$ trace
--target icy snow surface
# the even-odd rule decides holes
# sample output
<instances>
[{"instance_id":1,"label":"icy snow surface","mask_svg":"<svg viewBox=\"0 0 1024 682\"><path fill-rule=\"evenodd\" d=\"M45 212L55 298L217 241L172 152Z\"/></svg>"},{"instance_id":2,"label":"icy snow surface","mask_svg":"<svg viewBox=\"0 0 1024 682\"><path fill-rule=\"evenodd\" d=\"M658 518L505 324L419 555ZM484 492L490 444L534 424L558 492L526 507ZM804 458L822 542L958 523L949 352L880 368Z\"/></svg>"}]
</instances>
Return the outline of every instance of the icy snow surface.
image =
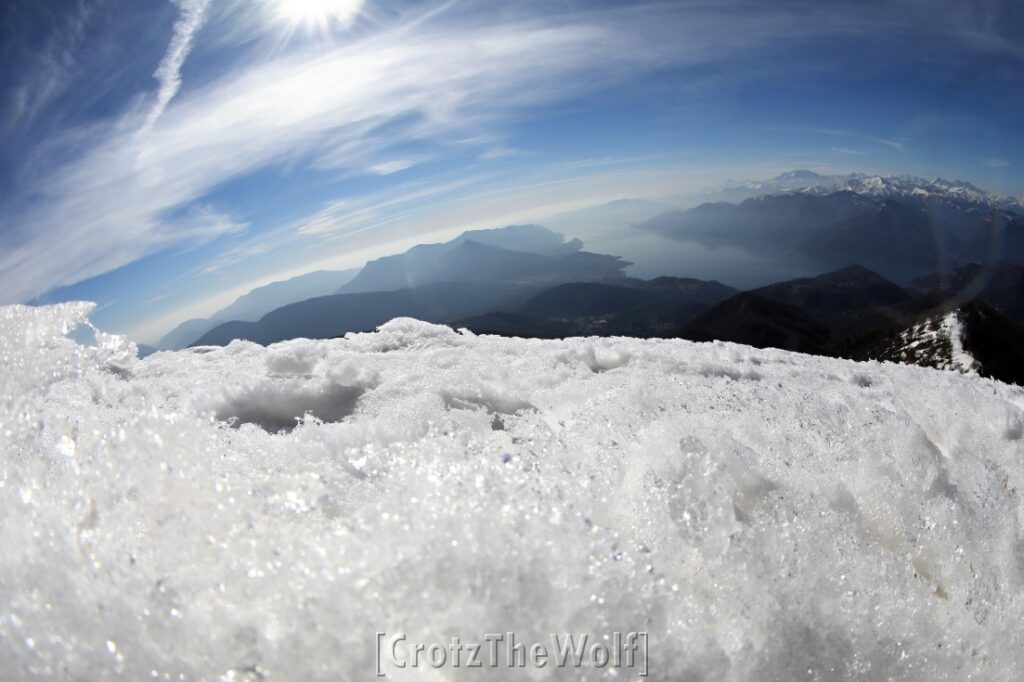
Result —
<instances>
[{"instance_id":1,"label":"icy snow surface","mask_svg":"<svg viewBox=\"0 0 1024 682\"><path fill-rule=\"evenodd\" d=\"M1019 492L1024 484L1024 391L986 379L914 367L847 362L733 345L621 339L538 341L477 337L406 319L343 340L286 342L269 348L243 343L135 358L132 344L102 334L93 348L63 337L89 313L89 303L0 309L0 506L0 676L5 678L373 680L375 632L402 632L424 642L510 631L534 642L560 632L649 631L651 680L785 680L808 679L1019 680L1024 674L1024 510ZM512 679L623 679L607 669L486 672ZM477 679L479 670L419 671L403 679Z\"/></svg>"}]
</instances>

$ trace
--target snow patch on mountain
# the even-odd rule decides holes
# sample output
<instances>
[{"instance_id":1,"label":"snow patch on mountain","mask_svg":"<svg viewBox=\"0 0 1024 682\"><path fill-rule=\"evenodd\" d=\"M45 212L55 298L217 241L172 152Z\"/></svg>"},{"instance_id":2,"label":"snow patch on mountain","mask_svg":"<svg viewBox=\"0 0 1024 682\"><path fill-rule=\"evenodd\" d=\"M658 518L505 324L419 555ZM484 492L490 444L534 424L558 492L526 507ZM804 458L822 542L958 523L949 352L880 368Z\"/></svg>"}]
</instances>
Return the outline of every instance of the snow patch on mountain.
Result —
<instances>
[{"instance_id":1,"label":"snow patch on mountain","mask_svg":"<svg viewBox=\"0 0 1024 682\"><path fill-rule=\"evenodd\" d=\"M940 178L930 180L908 175L886 176L858 173L834 175L824 175L805 170L798 170L781 174L769 180L740 183L727 183L720 190L724 192L745 191L762 195L781 194L796 192L819 194L829 194L839 191L847 191L868 196L887 198L901 198L910 197L920 199L943 200L962 205L1003 209L1024 215L1024 200L1016 197L1005 197L993 194L964 181L951 181Z\"/></svg>"},{"instance_id":2,"label":"snow patch on mountain","mask_svg":"<svg viewBox=\"0 0 1024 682\"><path fill-rule=\"evenodd\" d=\"M978 361L965 350L963 340L964 330L959 311L952 311L943 315L932 317L918 323L899 333L890 346L873 355L874 359L883 360L964 373L977 374L980 368Z\"/></svg>"},{"instance_id":3,"label":"snow patch on mountain","mask_svg":"<svg viewBox=\"0 0 1024 682\"><path fill-rule=\"evenodd\" d=\"M990 193L964 181L953 182L938 178L930 181L909 175L883 177L854 174L845 176L836 176L825 182L807 187L803 191L819 193L829 193L837 191L849 191L870 196L887 197L914 197L953 201L964 204L1024 212L1024 206L1019 199L1012 197L1003 197Z\"/></svg>"},{"instance_id":4,"label":"snow patch on mountain","mask_svg":"<svg viewBox=\"0 0 1024 682\"><path fill-rule=\"evenodd\" d=\"M1024 390L978 377L891 364L859 363L728 344L616 338L546 341L481 337L407 319L394 320L375 332L326 341L295 340L264 348L247 342L135 358L134 344L104 334L89 348L64 337L84 321L91 304L0 308L0 547L0 662L11 679L372 679L375 632L406 632L412 641L440 642L514 630L521 641L541 641L553 633L649 632L650 679L783 679L1016 680L1024 677L1024 499ZM548 667L530 679L612 680L609 669Z\"/></svg>"},{"instance_id":5,"label":"snow patch on mountain","mask_svg":"<svg viewBox=\"0 0 1024 682\"><path fill-rule=\"evenodd\" d=\"M962 372L977 372L978 367L975 359L964 349L963 336L963 328L958 311L951 311L943 317L942 326L942 331L945 337L949 339L950 356L947 367Z\"/></svg>"}]
</instances>

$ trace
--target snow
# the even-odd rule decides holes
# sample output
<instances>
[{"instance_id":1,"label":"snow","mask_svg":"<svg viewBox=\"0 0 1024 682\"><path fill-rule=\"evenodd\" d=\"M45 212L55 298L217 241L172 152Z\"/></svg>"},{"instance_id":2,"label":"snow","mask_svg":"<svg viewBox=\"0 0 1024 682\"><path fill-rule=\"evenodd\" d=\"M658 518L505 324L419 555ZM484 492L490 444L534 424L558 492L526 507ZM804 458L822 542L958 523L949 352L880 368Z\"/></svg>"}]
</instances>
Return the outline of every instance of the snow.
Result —
<instances>
[{"instance_id":1,"label":"snow","mask_svg":"<svg viewBox=\"0 0 1024 682\"><path fill-rule=\"evenodd\" d=\"M912 198L924 201L940 203L957 210L1000 209L1024 216L1024 198L996 195L963 181L952 182L939 178L929 180L908 175L884 176L856 173L837 175L819 175L812 172L799 170L785 173L766 181L737 183L730 181L721 186L708 190L712 194L738 190L764 196L797 193L824 195L845 191L876 198Z\"/></svg>"},{"instance_id":2,"label":"snow","mask_svg":"<svg viewBox=\"0 0 1024 682\"><path fill-rule=\"evenodd\" d=\"M838 191L848 191L863 195L886 198L911 197L945 202L952 207L960 209L967 205L968 209L980 207L1003 209L1020 213L1024 208L1020 200L1014 197L1003 197L985 191L965 182L951 182L940 179L930 181L912 176L869 176L855 173L850 175L824 176L816 183L799 191L815 194L827 194ZM775 191L792 191L791 188L778 187Z\"/></svg>"},{"instance_id":3,"label":"snow","mask_svg":"<svg viewBox=\"0 0 1024 682\"><path fill-rule=\"evenodd\" d=\"M418 642L512 631L525 641L563 632L648 631L650 679L781 680L799 679L1017 680L1024 674L1024 503L1024 390L974 376L889 364L848 362L720 343L621 339L524 340L481 337L402 318L377 332L328 341L297 340L266 348L243 342L135 358L132 343L103 334L88 348L63 336L83 322L91 304L53 306L0 308L0 505L0 664L10 679L373 679L375 632L406 632ZM616 679L612 670L532 670L530 679ZM450 679L454 671L430 671L423 679Z\"/></svg>"},{"instance_id":4,"label":"snow","mask_svg":"<svg viewBox=\"0 0 1024 682\"><path fill-rule=\"evenodd\" d=\"M940 317L929 318L901 332L895 345L882 354L883 359L897 359L902 362L921 366L972 374L978 374L979 364L963 345L963 325L959 317L959 312L955 310Z\"/></svg>"},{"instance_id":5,"label":"snow","mask_svg":"<svg viewBox=\"0 0 1024 682\"><path fill-rule=\"evenodd\" d=\"M963 343L963 326L959 318L958 311L950 311L943 319L943 331L950 344L950 364L951 368L965 373L977 371L977 364L975 360L965 349Z\"/></svg>"}]
</instances>

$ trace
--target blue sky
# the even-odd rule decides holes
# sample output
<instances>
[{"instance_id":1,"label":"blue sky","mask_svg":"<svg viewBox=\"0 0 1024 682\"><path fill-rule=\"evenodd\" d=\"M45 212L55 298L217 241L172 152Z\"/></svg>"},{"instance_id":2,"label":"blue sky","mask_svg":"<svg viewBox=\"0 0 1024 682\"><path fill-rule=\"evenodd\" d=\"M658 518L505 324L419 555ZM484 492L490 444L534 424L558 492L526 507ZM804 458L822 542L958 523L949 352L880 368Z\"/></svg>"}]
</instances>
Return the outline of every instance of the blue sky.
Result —
<instances>
[{"instance_id":1,"label":"blue sky","mask_svg":"<svg viewBox=\"0 0 1024 682\"><path fill-rule=\"evenodd\" d=\"M1024 41L1024 4L1016 0L883 2L704 2L291 0L6 0L0 17L0 303L95 299L99 326L150 341L184 318L206 315L257 285L315 269L350 267L423 241L439 241L464 230L536 219L625 197L656 199L681 195L728 178L762 178L793 167L961 178L1001 194L1024 195Z\"/></svg>"}]
</instances>

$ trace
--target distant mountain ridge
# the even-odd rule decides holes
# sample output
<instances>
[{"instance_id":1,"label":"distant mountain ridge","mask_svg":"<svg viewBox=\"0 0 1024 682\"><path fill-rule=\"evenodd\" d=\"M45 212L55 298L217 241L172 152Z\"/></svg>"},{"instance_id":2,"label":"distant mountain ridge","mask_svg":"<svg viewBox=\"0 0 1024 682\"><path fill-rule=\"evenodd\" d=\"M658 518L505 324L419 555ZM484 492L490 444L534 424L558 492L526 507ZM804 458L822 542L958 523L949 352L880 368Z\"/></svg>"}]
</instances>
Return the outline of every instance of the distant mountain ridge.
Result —
<instances>
[{"instance_id":1,"label":"distant mountain ridge","mask_svg":"<svg viewBox=\"0 0 1024 682\"><path fill-rule=\"evenodd\" d=\"M817 315L834 316L867 308L892 307L909 301L913 296L902 288L872 271L859 265L853 265L819 276L790 280L763 287L753 291L763 297L799 306Z\"/></svg>"},{"instance_id":2,"label":"distant mountain ridge","mask_svg":"<svg viewBox=\"0 0 1024 682\"><path fill-rule=\"evenodd\" d=\"M600 336L682 337L694 340L719 340L824 355L886 359L949 368L955 343L934 340L962 322L964 333L988 360L976 364L997 378L1016 377L1017 345L1000 355L994 333L1015 340L1024 316L1024 217L1014 211L1020 202L995 196L968 183L866 175L824 176L808 171L791 171L761 185L762 195L738 203L712 202L684 211L668 211L636 227L667 237L714 246L740 244L757 253L798 253L807 265L820 262L824 274L787 280L741 292L719 283L682 277L634 278L624 275L628 263L619 257L585 252L581 242L535 224L466 232L445 243L420 245L370 262L334 293L287 303L255 319L188 321L179 329L198 345L222 345L239 338L266 344L297 337L324 338L370 330L395 317L413 317L485 333L541 338ZM249 294L224 311L245 313ZM786 191L765 192L773 182Z\"/></svg>"},{"instance_id":3,"label":"distant mountain ridge","mask_svg":"<svg viewBox=\"0 0 1024 682\"><path fill-rule=\"evenodd\" d=\"M498 311L481 316L456 321L452 326L465 327L477 333L492 333L509 336L539 336L543 338L596 335L609 336L667 337L682 323L735 294L736 290L714 281L705 281L688 278L661 277L653 280L626 278L601 282L582 282L566 283L542 290L526 300L514 310Z\"/></svg>"},{"instance_id":4,"label":"distant mountain ridge","mask_svg":"<svg viewBox=\"0 0 1024 682\"><path fill-rule=\"evenodd\" d=\"M393 291L442 282L547 282L590 281L623 277L623 269L631 264L618 257L584 252L578 239L566 241L562 235L536 225L521 225L497 229L466 232L447 243L417 245L401 254L386 256L369 262L352 281L341 287L337 293L358 293L374 291Z\"/></svg>"},{"instance_id":5,"label":"distant mountain ridge","mask_svg":"<svg viewBox=\"0 0 1024 682\"><path fill-rule=\"evenodd\" d=\"M799 278L740 293L717 282L667 277L647 281L624 277L607 281L549 284L505 282L444 282L394 291L361 292L320 297L281 307L255 322L232 321L219 325L205 334L194 345L224 345L237 338L267 344L298 337L329 338L372 329L396 317L413 317L485 334L539 338L597 336L680 337L696 341L728 341L762 348L771 347L811 354L903 362L944 369L973 371L1005 381L1021 381L1024 376L1024 330L1004 313L1020 300L1020 289L1013 289L1024 267L1007 263L963 268L940 280L950 286L936 290L936 276L924 278L908 290L861 266L849 266L814 277ZM990 273L985 286L975 286L981 272Z\"/></svg>"},{"instance_id":6,"label":"distant mountain ridge","mask_svg":"<svg viewBox=\"0 0 1024 682\"><path fill-rule=\"evenodd\" d=\"M254 321L275 309L287 304L331 293L349 281L357 274L358 270L353 269L341 271L315 271L259 287L238 298L230 305L216 312L208 318L190 319L180 324L164 336L156 345L161 349L173 350L186 347L212 328L223 322L232 320Z\"/></svg>"},{"instance_id":7,"label":"distant mountain ridge","mask_svg":"<svg viewBox=\"0 0 1024 682\"><path fill-rule=\"evenodd\" d=\"M717 282L665 277L649 281L621 277L600 282L577 282L556 284L531 282L447 282L426 284L402 290L348 293L315 298L279 308L255 322L228 321L204 333L193 345L225 345L236 338L267 344L298 337L329 338L352 332L371 330L394 317L409 317L467 328L475 332L551 338L584 334L667 335L673 328L737 292Z\"/></svg>"},{"instance_id":8,"label":"distant mountain ridge","mask_svg":"<svg viewBox=\"0 0 1024 682\"><path fill-rule=\"evenodd\" d=\"M972 265L955 272L949 280L968 285L947 293L933 288L935 277L925 278L917 291L903 289L865 268L853 266L812 278L800 278L736 295L683 326L676 335L696 341L723 340L759 347L767 347L860 360L881 360L977 374L1024 385L1024 315L1011 318L988 302L993 300L1008 310L1020 310L1007 304L1019 305L1022 289L1009 293L1021 266L1006 263L989 266ZM979 272L997 273L987 282L998 282L997 287L970 287L971 277Z\"/></svg>"},{"instance_id":9,"label":"distant mountain ridge","mask_svg":"<svg viewBox=\"0 0 1024 682\"><path fill-rule=\"evenodd\" d=\"M572 254L582 250L583 242L575 238L566 240L562 234L536 224L512 225L501 228L474 230L466 231L447 244L454 246L467 242L473 242L499 248L546 256L559 256Z\"/></svg>"},{"instance_id":10,"label":"distant mountain ridge","mask_svg":"<svg viewBox=\"0 0 1024 682\"><path fill-rule=\"evenodd\" d=\"M720 202L706 203L684 211L671 211L637 226L673 240L693 242L712 247L736 247L786 262L797 258L803 268L832 269L853 261L891 278L903 280L964 263L1002 259L1024 263L1024 211L1015 201L1003 200L967 184L872 176L845 176L839 181L825 177L826 182L779 193L768 193L736 203Z\"/></svg>"},{"instance_id":11,"label":"distant mountain ridge","mask_svg":"<svg viewBox=\"0 0 1024 682\"><path fill-rule=\"evenodd\" d=\"M655 294L642 288L617 286L611 284L594 282L573 282L559 285L535 295L523 303L519 308L519 312L531 316L550 319L568 319L620 313L635 307L650 304L657 298Z\"/></svg>"},{"instance_id":12,"label":"distant mountain ridge","mask_svg":"<svg viewBox=\"0 0 1024 682\"><path fill-rule=\"evenodd\" d=\"M771 347L811 354L824 354L830 337L830 330L826 325L798 306L771 299L754 292L743 292L725 301L679 329L676 335L695 341L725 340L761 348Z\"/></svg>"},{"instance_id":13,"label":"distant mountain ridge","mask_svg":"<svg viewBox=\"0 0 1024 682\"><path fill-rule=\"evenodd\" d=\"M237 338L265 345L298 337L320 339L338 337L350 332L370 331L396 317L411 317L430 322L442 322L516 305L537 290L535 286L500 283L478 283L447 282L427 284L413 289L335 294L306 300L278 308L255 322L232 321L218 325L201 336L192 346L226 345Z\"/></svg>"},{"instance_id":14,"label":"distant mountain ridge","mask_svg":"<svg viewBox=\"0 0 1024 682\"><path fill-rule=\"evenodd\" d=\"M711 192L724 196L748 198L758 196L799 192L823 195L841 191L850 191L861 195L892 198L915 197L920 198L927 197L974 204L980 206L1009 210L1024 216L1024 198L998 195L982 189L968 182L960 180L951 181L941 178L931 180L909 175L882 176L859 173L823 175L806 169L800 169L783 173L773 178L761 181L727 182Z\"/></svg>"},{"instance_id":15,"label":"distant mountain ridge","mask_svg":"<svg viewBox=\"0 0 1024 682\"><path fill-rule=\"evenodd\" d=\"M333 294L346 294L409 290L426 285L448 282L477 283L511 282L525 284L550 284L568 281L614 279L623 277L623 269L631 264L618 257L584 252L581 240L571 239L538 225L513 225L502 228L467 231L446 243L418 245L401 254L383 257L370 262L360 269L340 272L318 271L255 289L208 318L187 320L166 335L159 343L160 348L173 349L192 345L217 327L225 325L244 336L256 327L251 326L269 313L288 305ZM222 338L223 330L210 337Z\"/></svg>"}]
</instances>

